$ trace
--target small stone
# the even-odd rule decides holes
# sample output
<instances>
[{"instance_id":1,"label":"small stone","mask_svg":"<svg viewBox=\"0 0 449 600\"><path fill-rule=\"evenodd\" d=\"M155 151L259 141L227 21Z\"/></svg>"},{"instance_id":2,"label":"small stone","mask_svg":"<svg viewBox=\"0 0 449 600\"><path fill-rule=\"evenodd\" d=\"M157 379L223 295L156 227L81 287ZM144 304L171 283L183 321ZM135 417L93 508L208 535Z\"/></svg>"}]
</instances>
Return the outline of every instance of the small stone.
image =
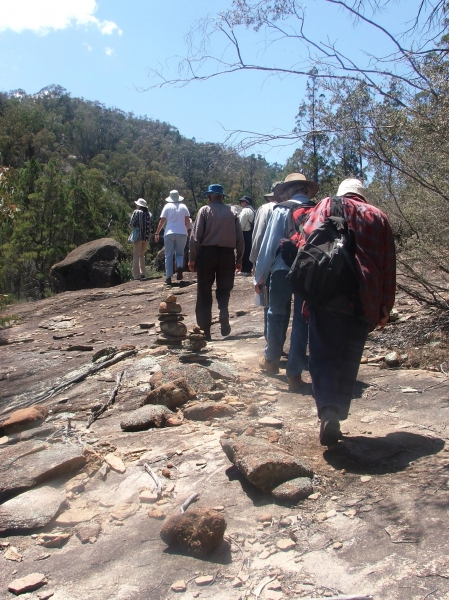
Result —
<instances>
[{"instance_id":1,"label":"small stone","mask_svg":"<svg viewBox=\"0 0 449 600\"><path fill-rule=\"evenodd\" d=\"M15 547L12 546L7 548L3 555L5 559L12 561L19 562L23 561L22 560L22 555L20 555Z\"/></svg>"},{"instance_id":2,"label":"small stone","mask_svg":"<svg viewBox=\"0 0 449 600\"><path fill-rule=\"evenodd\" d=\"M104 458L104 459L109 466L110 468L119 473L123 473L127 470L121 458L111 453L108 453Z\"/></svg>"},{"instance_id":3,"label":"small stone","mask_svg":"<svg viewBox=\"0 0 449 600\"><path fill-rule=\"evenodd\" d=\"M13 581L8 585L8 590L12 592L17 595L27 592L33 591L47 584L48 582L44 574L38 573L31 573L31 574Z\"/></svg>"},{"instance_id":4,"label":"small stone","mask_svg":"<svg viewBox=\"0 0 449 600\"><path fill-rule=\"evenodd\" d=\"M338 541L339 542L335 542L332 547L333 547L333 549L337 550L342 548L343 546L343 544L342 543Z\"/></svg>"},{"instance_id":5,"label":"small stone","mask_svg":"<svg viewBox=\"0 0 449 600\"><path fill-rule=\"evenodd\" d=\"M170 479L171 475L171 473L169 469L167 468L163 468L161 471L162 476L166 477L166 478Z\"/></svg>"},{"instance_id":6,"label":"small stone","mask_svg":"<svg viewBox=\"0 0 449 600\"><path fill-rule=\"evenodd\" d=\"M159 498L156 492L153 492L149 490L145 490L140 493L139 498L140 502L144 503L148 503L152 504L157 502Z\"/></svg>"},{"instance_id":7,"label":"small stone","mask_svg":"<svg viewBox=\"0 0 449 600\"><path fill-rule=\"evenodd\" d=\"M166 514L163 510L157 509L151 509L147 513L150 518L159 519L157 520L162 520L166 518Z\"/></svg>"},{"instance_id":8,"label":"small stone","mask_svg":"<svg viewBox=\"0 0 449 600\"><path fill-rule=\"evenodd\" d=\"M159 312L162 313L181 313L182 309L181 305L180 305L175 302L162 302L160 303Z\"/></svg>"},{"instance_id":9,"label":"small stone","mask_svg":"<svg viewBox=\"0 0 449 600\"><path fill-rule=\"evenodd\" d=\"M185 581L183 580L178 580L171 585L171 590L175 592L184 592L187 590L187 586Z\"/></svg>"},{"instance_id":10,"label":"small stone","mask_svg":"<svg viewBox=\"0 0 449 600\"><path fill-rule=\"evenodd\" d=\"M37 594L37 598L40 600L47 600L53 596L55 592L51 591L44 591L42 592L38 592Z\"/></svg>"},{"instance_id":11,"label":"small stone","mask_svg":"<svg viewBox=\"0 0 449 600\"><path fill-rule=\"evenodd\" d=\"M219 513L209 509L191 509L186 512L181 514L174 514L165 521L161 529L160 534L161 538L168 546L180 551L196 556L206 556L222 543L224 534L226 527L226 522L223 516Z\"/></svg>"},{"instance_id":12,"label":"small stone","mask_svg":"<svg viewBox=\"0 0 449 600\"><path fill-rule=\"evenodd\" d=\"M281 428L283 427L283 422L280 420L273 417L267 416L265 416L258 420L258 424L262 426Z\"/></svg>"},{"instance_id":13,"label":"small stone","mask_svg":"<svg viewBox=\"0 0 449 600\"><path fill-rule=\"evenodd\" d=\"M269 513L264 513L257 517L257 521L262 523L266 522L270 522L271 524L272 519L272 515Z\"/></svg>"},{"instance_id":14,"label":"small stone","mask_svg":"<svg viewBox=\"0 0 449 600\"><path fill-rule=\"evenodd\" d=\"M313 486L311 480L306 477L299 477L288 481L278 486L272 490L272 495L277 499L283 501L296 502L304 499L310 496L313 492Z\"/></svg>"},{"instance_id":15,"label":"small stone","mask_svg":"<svg viewBox=\"0 0 449 600\"><path fill-rule=\"evenodd\" d=\"M370 476L362 476L360 479L360 480L362 483L366 483L370 481L371 481L372 477Z\"/></svg>"},{"instance_id":16,"label":"small stone","mask_svg":"<svg viewBox=\"0 0 449 600\"><path fill-rule=\"evenodd\" d=\"M45 406L35 405L30 407L14 411L8 418L0 423L0 429L4 429L7 434L19 432L41 423L48 417L48 410Z\"/></svg>"},{"instance_id":17,"label":"small stone","mask_svg":"<svg viewBox=\"0 0 449 600\"><path fill-rule=\"evenodd\" d=\"M55 526L60 527L72 527L80 523L90 521L98 514L99 510L93 510L81 508L72 508L60 514L53 522Z\"/></svg>"},{"instance_id":18,"label":"small stone","mask_svg":"<svg viewBox=\"0 0 449 600\"><path fill-rule=\"evenodd\" d=\"M235 409L227 404L223 403L208 401L197 403L184 409L183 412L186 419L200 421L204 421L215 418L220 418L233 415L235 414Z\"/></svg>"},{"instance_id":19,"label":"small stone","mask_svg":"<svg viewBox=\"0 0 449 600\"><path fill-rule=\"evenodd\" d=\"M266 588L268 590L276 591L280 591L282 589L279 580L276 579L267 585Z\"/></svg>"},{"instance_id":20,"label":"small stone","mask_svg":"<svg viewBox=\"0 0 449 600\"><path fill-rule=\"evenodd\" d=\"M98 537L101 532L101 524L94 522L90 522L92 523L87 523L78 525L75 529L76 535L82 544L90 543L91 544L95 543Z\"/></svg>"},{"instance_id":21,"label":"small stone","mask_svg":"<svg viewBox=\"0 0 449 600\"><path fill-rule=\"evenodd\" d=\"M202 576L198 577L194 580L197 586L204 586L209 585L214 582L214 577L210 575L205 575L207 576Z\"/></svg>"},{"instance_id":22,"label":"small stone","mask_svg":"<svg viewBox=\"0 0 449 600\"><path fill-rule=\"evenodd\" d=\"M238 577L235 577L231 583L232 587L235 588L240 588L243 584L242 580Z\"/></svg>"},{"instance_id":23,"label":"small stone","mask_svg":"<svg viewBox=\"0 0 449 600\"><path fill-rule=\"evenodd\" d=\"M326 513L326 518L328 519L333 517L337 515L337 511L334 509L330 510Z\"/></svg>"},{"instance_id":24,"label":"small stone","mask_svg":"<svg viewBox=\"0 0 449 600\"><path fill-rule=\"evenodd\" d=\"M268 550L263 550L258 556L259 559L264 560L270 557L271 555L270 551Z\"/></svg>"},{"instance_id":25,"label":"small stone","mask_svg":"<svg viewBox=\"0 0 449 600\"><path fill-rule=\"evenodd\" d=\"M279 549L283 551L287 551L291 550L296 547L296 545L294 541L290 539L281 539L277 541L276 546Z\"/></svg>"},{"instance_id":26,"label":"small stone","mask_svg":"<svg viewBox=\"0 0 449 600\"><path fill-rule=\"evenodd\" d=\"M183 420L181 418L175 417L168 417L165 424L167 428L168 427L175 427L180 426L183 424Z\"/></svg>"},{"instance_id":27,"label":"small stone","mask_svg":"<svg viewBox=\"0 0 449 600\"><path fill-rule=\"evenodd\" d=\"M385 355L385 361L388 367L398 367L400 364L400 358L398 353L396 352L391 352Z\"/></svg>"},{"instance_id":28,"label":"small stone","mask_svg":"<svg viewBox=\"0 0 449 600\"><path fill-rule=\"evenodd\" d=\"M110 514L111 518L118 521L122 521L130 517L136 513L139 507L139 505L135 503L124 503L118 505L114 507Z\"/></svg>"},{"instance_id":29,"label":"small stone","mask_svg":"<svg viewBox=\"0 0 449 600\"><path fill-rule=\"evenodd\" d=\"M66 544L71 537L69 533L58 532L52 534L50 533L41 535L38 541L38 544L44 547L51 548L59 548Z\"/></svg>"},{"instance_id":30,"label":"small stone","mask_svg":"<svg viewBox=\"0 0 449 600\"><path fill-rule=\"evenodd\" d=\"M45 553L35 558L34 560L37 561L45 560L51 556L49 553Z\"/></svg>"},{"instance_id":31,"label":"small stone","mask_svg":"<svg viewBox=\"0 0 449 600\"><path fill-rule=\"evenodd\" d=\"M213 507L213 510L220 512L224 511L225 507L221 505Z\"/></svg>"},{"instance_id":32,"label":"small stone","mask_svg":"<svg viewBox=\"0 0 449 600\"><path fill-rule=\"evenodd\" d=\"M104 463L101 467L98 472L99 476L102 480L105 480L110 469L109 465L106 463Z\"/></svg>"},{"instance_id":33,"label":"small stone","mask_svg":"<svg viewBox=\"0 0 449 600\"><path fill-rule=\"evenodd\" d=\"M165 300L166 303L172 303L176 302L177 298L177 296L173 294L171 294L167 296Z\"/></svg>"}]
</instances>

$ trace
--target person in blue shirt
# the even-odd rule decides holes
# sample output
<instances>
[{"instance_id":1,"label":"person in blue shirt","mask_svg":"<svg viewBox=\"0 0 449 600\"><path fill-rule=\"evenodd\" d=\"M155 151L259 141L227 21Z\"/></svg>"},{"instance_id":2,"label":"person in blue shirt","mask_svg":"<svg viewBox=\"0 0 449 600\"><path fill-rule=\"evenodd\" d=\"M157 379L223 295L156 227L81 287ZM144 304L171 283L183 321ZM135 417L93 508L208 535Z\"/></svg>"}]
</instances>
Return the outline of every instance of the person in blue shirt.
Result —
<instances>
[{"instance_id":1,"label":"person in blue shirt","mask_svg":"<svg viewBox=\"0 0 449 600\"><path fill-rule=\"evenodd\" d=\"M315 182L308 181L302 173L292 173L285 178L284 182L276 186L274 191L275 199L278 203L273 210L262 243L255 267L254 278L255 291L259 294L263 292L263 287L269 279L269 304L267 316L267 342L263 356L259 363L259 367L268 374L272 375L279 372L279 364L283 347L283 325L287 312L290 307L293 291L286 277L290 269L279 251L281 239L285 238L287 221L291 208L280 204L288 200L297 203L297 208L314 206L310 200L318 191L319 187ZM303 299L296 293L294 299L294 312L289 353L286 372L290 391L301 391L302 382L301 375L306 366L306 351L308 339L308 326L302 315Z\"/></svg>"}]
</instances>

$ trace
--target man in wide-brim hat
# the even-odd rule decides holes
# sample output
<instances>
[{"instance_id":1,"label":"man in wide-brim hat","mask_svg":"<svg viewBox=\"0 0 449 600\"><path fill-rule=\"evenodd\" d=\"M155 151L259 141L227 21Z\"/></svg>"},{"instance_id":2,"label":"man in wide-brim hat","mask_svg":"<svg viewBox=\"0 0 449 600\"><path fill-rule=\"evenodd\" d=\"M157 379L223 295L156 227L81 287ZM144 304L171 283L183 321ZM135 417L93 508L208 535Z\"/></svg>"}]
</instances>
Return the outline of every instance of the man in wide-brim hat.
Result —
<instances>
[{"instance_id":1,"label":"man in wide-brim hat","mask_svg":"<svg viewBox=\"0 0 449 600\"><path fill-rule=\"evenodd\" d=\"M242 209L239 214L239 219L242 229L244 238L245 248L243 257L241 274L245 276L251 276L252 269L253 265L249 258L252 242L252 237L255 215L252 198L245 194L239 201L240 206Z\"/></svg>"},{"instance_id":2,"label":"man in wide-brim hat","mask_svg":"<svg viewBox=\"0 0 449 600\"><path fill-rule=\"evenodd\" d=\"M280 249L281 239L288 237L290 232L286 231L290 212L297 223L301 220L316 206L311 200L320 187L314 182L309 180L301 173L291 173L273 189L274 197L276 203L264 236L256 264L254 276L255 292L263 293L263 287L268 284L269 294L269 303L267 315L266 344L264 354L259 363L259 367L269 375L278 373L289 317L293 291L289 282L286 278L291 266L286 263ZM308 337L308 325L302 315L303 299L294 293L294 312L289 353L286 372L290 391L299 392L304 389L301 373L306 367L306 352Z\"/></svg>"},{"instance_id":3,"label":"man in wide-brim hat","mask_svg":"<svg viewBox=\"0 0 449 600\"><path fill-rule=\"evenodd\" d=\"M190 240L189 259L189 269L197 272L197 291L196 314L197 323L204 332L207 340L211 338L212 304L212 285L216 280L216 295L219 311L219 318L222 336L229 335L231 329L229 321L229 312L228 307L231 291L234 285L234 275L241 270L244 247L243 234L238 218L231 208L223 202L224 197L228 197L224 192L223 186L216 184L211 184L201 197L208 196L208 204L200 209L195 222Z\"/></svg>"}]
</instances>

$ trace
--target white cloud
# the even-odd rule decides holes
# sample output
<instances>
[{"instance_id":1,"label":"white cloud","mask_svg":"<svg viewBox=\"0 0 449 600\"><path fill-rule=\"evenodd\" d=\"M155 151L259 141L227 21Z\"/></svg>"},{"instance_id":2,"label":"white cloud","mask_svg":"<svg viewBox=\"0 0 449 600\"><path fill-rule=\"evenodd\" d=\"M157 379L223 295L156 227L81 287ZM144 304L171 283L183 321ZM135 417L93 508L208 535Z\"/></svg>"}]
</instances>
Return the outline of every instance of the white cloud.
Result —
<instances>
[{"instance_id":1,"label":"white cloud","mask_svg":"<svg viewBox=\"0 0 449 600\"><path fill-rule=\"evenodd\" d=\"M107 47L105 48L105 52L107 56L111 56L115 54L115 52L113 48Z\"/></svg>"},{"instance_id":2,"label":"white cloud","mask_svg":"<svg viewBox=\"0 0 449 600\"><path fill-rule=\"evenodd\" d=\"M97 27L102 34L109 35L114 33L123 34L118 26L112 21L101 21L94 16L97 6L96 0L16 0L12 2L4 2L0 12L0 31L9 30L19 33L25 30L30 30L44 35L53 30L58 30L78 25L93 26Z\"/></svg>"},{"instance_id":3,"label":"white cloud","mask_svg":"<svg viewBox=\"0 0 449 600\"><path fill-rule=\"evenodd\" d=\"M90 52L93 50L93 47L89 44L87 42L83 42L83 45L89 53Z\"/></svg>"}]
</instances>

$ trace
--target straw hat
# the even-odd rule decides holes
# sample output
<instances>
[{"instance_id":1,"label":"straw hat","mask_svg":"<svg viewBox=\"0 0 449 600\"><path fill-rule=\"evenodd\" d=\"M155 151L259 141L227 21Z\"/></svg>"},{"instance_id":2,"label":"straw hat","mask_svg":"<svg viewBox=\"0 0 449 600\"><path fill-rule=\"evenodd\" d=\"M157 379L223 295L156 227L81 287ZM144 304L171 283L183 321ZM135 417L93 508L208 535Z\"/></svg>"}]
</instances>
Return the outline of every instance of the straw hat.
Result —
<instances>
[{"instance_id":1,"label":"straw hat","mask_svg":"<svg viewBox=\"0 0 449 600\"><path fill-rule=\"evenodd\" d=\"M172 190L171 192L170 190L169 196L164 201L174 203L181 202L185 199L181 196L180 196L178 191L176 190Z\"/></svg>"},{"instance_id":2,"label":"straw hat","mask_svg":"<svg viewBox=\"0 0 449 600\"><path fill-rule=\"evenodd\" d=\"M299 182L308 186L309 191L308 193L308 197L311 198L318 192L319 188L318 184L312 181L307 180L307 179L303 174L299 173L291 173L286 177L284 181L276 186L274 190L274 200L279 201L280 197L283 193L287 186L295 182Z\"/></svg>"},{"instance_id":3,"label":"straw hat","mask_svg":"<svg viewBox=\"0 0 449 600\"><path fill-rule=\"evenodd\" d=\"M136 205L144 207L147 207L147 202L142 198L140 198L136 201L134 201Z\"/></svg>"},{"instance_id":4,"label":"straw hat","mask_svg":"<svg viewBox=\"0 0 449 600\"><path fill-rule=\"evenodd\" d=\"M340 196L350 193L356 194L360 196L366 201L366 188L360 180L353 178L348 178L341 182L337 191L337 195Z\"/></svg>"}]
</instances>

